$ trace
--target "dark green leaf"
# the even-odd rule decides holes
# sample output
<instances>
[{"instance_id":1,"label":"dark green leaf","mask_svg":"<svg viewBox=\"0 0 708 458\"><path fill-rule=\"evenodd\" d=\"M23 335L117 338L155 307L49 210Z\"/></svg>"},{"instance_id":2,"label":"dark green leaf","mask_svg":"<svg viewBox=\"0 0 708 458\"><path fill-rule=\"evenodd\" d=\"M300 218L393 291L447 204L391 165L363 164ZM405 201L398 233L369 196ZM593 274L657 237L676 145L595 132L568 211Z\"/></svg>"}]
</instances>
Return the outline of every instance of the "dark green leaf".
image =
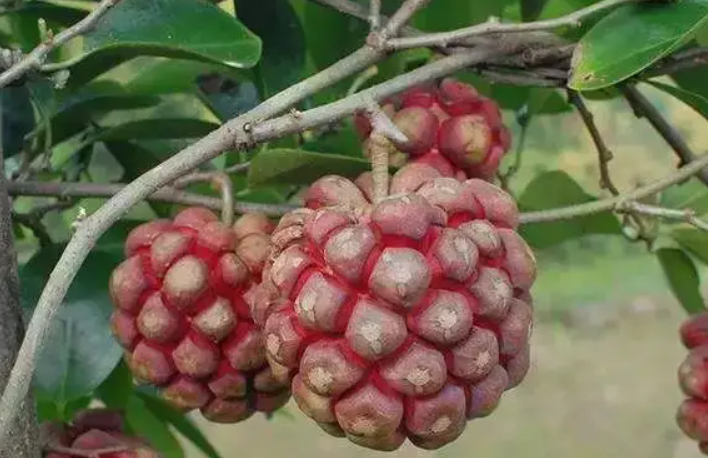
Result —
<instances>
[{"instance_id":1,"label":"dark green leaf","mask_svg":"<svg viewBox=\"0 0 708 458\"><path fill-rule=\"evenodd\" d=\"M678 87L672 86L654 81L648 81L648 83L661 90L673 96L694 109L705 118L708 119L708 99L707 99L700 95L683 89Z\"/></svg>"},{"instance_id":2,"label":"dark green leaf","mask_svg":"<svg viewBox=\"0 0 708 458\"><path fill-rule=\"evenodd\" d=\"M6 87L0 90L0 101L2 112L0 115L2 119L2 130L0 133L2 136L2 151L7 158L19 153L23 149L24 138L34 127L35 123L34 112L30 98L30 93L26 86Z\"/></svg>"},{"instance_id":3,"label":"dark green leaf","mask_svg":"<svg viewBox=\"0 0 708 458\"><path fill-rule=\"evenodd\" d=\"M221 64L234 68L251 68L259 61L261 50L261 40L234 18L216 6L205 0L133 0L119 2L85 38L85 55L71 67L72 76L68 83L77 86L110 69L132 58L143 55L188 59Z\"/></svg>"},{"instance_id":4,"label":"dark green leaf","mask_svg":"<svg viewBox=\"0 0 708 458\"><path fill-rule=\"evenodd\" d=\"M564 242L571 239L591 234L600 234L621 235L621 227L617 218L610 214L605 213L585 216L568 220L522 225L521 233L531 246L538 249L544 249ZM519 198L519 208L524 211L536 211L563 207L598 200L589 195L566 173L559 171L551 171L539 175L532 180Z\"/></svg>"},{"instance_id":5,"label":"dark green leaf","mask_svg":"<svg viewBox=\"0 0 708 458\"><path fill-rule=\"evenodd\" d=\"M705 264L708 265L708 234L698 229L691 228L677 227L670 232L671 237L681 245L685 249L693 254Z\"/></svg>"},{"instance_id":6,"label":"dark green leaf","mask_svg":"<svg viewBox=\"0 0 708 458\"><path fill-rule=\"evenodd\" d=\"M187 417L183 413L176 410L165 402L160 399L148 394L142 393L138 393L138 395L145 405L155 416L171 425L205 454L208 458L221 458L218 452L195 424Z\"/></svg>"},{"instance_id":7,"label":"dark green leaf","mask_svg":"<svg viewBox=\"0 0 708 458\"><path fill-rule=\"evenodd\" d=\"M226 78L220 75L207 75L199 78L199 86L200 94L206 105L209 106L216 116L220 119L224 121L231 119L257 106L260 102L258 91L254 83L249 81L239 82Z\"/></svg>"},{"instance_id":8,"label":"dark green leaf","mask_svg":"<svg viewBox=\"0 0 708 458\"><path fill-rule=\"evenodd\" d=\"M458 0L436 0L431 2L413 17L413 25L423 30L430 31L444 31L452 29L460 28L486 21L491 16L500 17L503 6L505 2L501 0L492 1L484 0L470 0L461 2Z\"/></svg>"},{"instance_id":9,"label":"dark green leaf","mask_svg":"<svg viewBox=\"0 0 708 458\"><path fill-rule=\"evenodd\" d=\"M45 421L56 420L64 422L71 420L76 412L85 408L92 402L92 396L86 396L70 401L67 403L58 403L53 399L37 399L36 403L38 420L41 422Z\"/></svg>"},{"instance_id":10,"label":"dark green leaf","mask_svg":"<svg viewBox=\"0 0 708 458\"><path fill-rule=\"evenodd\" d=\"M88 138L87 143L128 140L151 139L196 138L204 136L219 127L217 124L199 119L173 118L157 118L155 119L146 119L128 122L100 130L94 135Z\"/></svg>"},{"instance_id":11,"label":"dark green leaf","mask_svg":"<svg viewBox=\"0 0 708 458\"><path fill-rule=\"evenodd\" d=\"M705 311L705 307L700 292L699 285L700 281L696 267L690 257L683 251L679 249L669 248L661 248L656 253L660 264L674 295L679 301L687 313L694 314Z\"/></svg>"},{"instance_id":12,"label":"dark green leaf","mask_svg":"<svg viewBox=\"0 0 708 458\"><path fill-rule=\"evenodd\" d=\"M523 21L531 21L536 20L542 11L544 7L548 0L521 0L521 13Z\"/></svg>"},{"instance_id":13,"label":"dark green leaf","mask_svg":"<svg viewBox=\"0 0 708 458\"><path fill-rule=\"evenodd\" d=\"M702 66L689 69L674 73L670 77L676 82L678 86L687 91L700 95L704 98L708 98L708 87L705 83L708 79L708 66Z\"/></svg>"},{"instance_id":14,"label":"dark green leaf","mask_svg":"<svg viewBox=\"0 0 708 458\"><path fill-rule=\"evenodd\" d=\"M108 408L117 409L123 409L127 406L130 399L134 392L133 380L132 373L124 361L121 361L114 369L110 375L95 391L96 397L102 401Z\"/></svg>"},{"instance_id":15,"label":"dark green leaf","mask_svg":"<svg viewBox=\"0 0 708 458\"><path fill-rule=\"evenodd\" d=\"M125 411L125 417L128 429L137 435L146 439L155 449L159 451L164 458L184 458L184 452L180 444L170 429L168 423L162 419L157 417L146 405L142 399L135 394L129 398Z\"/></svg>"},{"instance_id":16,"label":"dark green leaf","mask_svg":"<svg viewBox=\"0 0 708 458\"><path fill-rule=\"evenodd\" d=\"M598 22L582 39L575 52L575 67L568 84L573 89L583 91L596 89L613 85L639 72L687 42L708 18L708 3L704 0L684 0L667 4L663 3L646 3L621 7Z\"/></svg>"},{"instance_id":17,"label":"dark green leaf","mask_svg":"<svg viewBox=\"0 0 708 458\"><path fill-rule=\"evenodd\" d=\"M109 375L119 360L122 353L120 348L108 330L112 306L107 290L111 270L121 261L116 255L94 250L85 261L68 291L61 308L46 337L48 344L43 347L39 355L34 381L38 393L43 397L52 399L57 403L65 403L90 393ZM37 252L21 270L23 306L29 313L34 306L51 271L62 253L64 246L53 246Z\"/></svg>"},{"instance_id":18,"label":"dark green leaf","mask_svg":"<svg viewBox=\"0 0 708 458\"><path fill-rule=\"evenodd\" d=\"M293 184L308 184L327 174L337 174L347 177L355 177L362 173L370 168L369 161L352 157L318 153L307 151L291 149L275 149L261 151L252 159L247 181L251 187L276 184L280 185Z\"/></svg>"},{"instance_id":19,"label":"dark green leaf","mask_svg":"<svg viewBox=\"0 0 708 458\"><path fill-rule=\"evenodd\" d=\"M237 16L249 29L259 36L263 44L262 57L255 71L260 80L261 90L264 97L272 95L302 79L305 65L305 35L299 19L293 8L287 0L235 0Z\"/></svg>"}]
</instances>

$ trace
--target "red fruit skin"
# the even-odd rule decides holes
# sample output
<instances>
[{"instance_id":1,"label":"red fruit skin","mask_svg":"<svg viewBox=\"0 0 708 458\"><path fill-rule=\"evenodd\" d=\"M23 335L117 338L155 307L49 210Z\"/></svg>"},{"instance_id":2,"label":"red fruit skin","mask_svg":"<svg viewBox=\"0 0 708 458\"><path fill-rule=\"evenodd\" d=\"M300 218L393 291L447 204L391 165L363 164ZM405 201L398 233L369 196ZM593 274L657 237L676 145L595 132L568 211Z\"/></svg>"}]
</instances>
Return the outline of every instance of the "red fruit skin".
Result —
<instances>
[{"instance_id":1,"label":"red fruit skin","mask_svg":"<svg viewBox=\"0 0 708 458\"><path fill-rule=\"evenodd\" d=\"M227 423L240 421L252 415L267 398L277 399L281 406L287 401L288 387L284 384L267 386L267 390L261 390L252 382L269 376L271 371L266 361L261 330L253 323L249 304L253 299L270 246L270 237L274 224L262 215L244 215L231 227L224 226L211 210L196 207L183 210L171 220L163 219L137 226L129 235L125 244L126 259L112 272L109 288L114 307L111 331L125 350L125 359L138 381L157 386L172 405L185 412L200 408L204 417L215 422Z\"/></svg>"},{"instance_id":2,"label":"red fruit skin","mask_svg":"<svg viewBox=\"0 0 708 458\"><path fill-rule=\"evenodd\" d=\"M411 88L385 103L384 110L411 141L396 146L400 152L409 155L408 162L421 162L437 168L442 175L463 181L469 178L479 178L488 181L493 180L503 158L511 146L510 132L504 124L498 105L491 99L481 96L474 87L452 78L445 78L438 84L428 84ZM355 116L355 126L362 139L366 140L371 134L372 127L365 115L360 113ZM406 161L397 154L392 154L392 163L398 166Z\"/></svg>"},{"instance_id":3,"label":"red fruit skin","mask_svg":"<svg viewBox=\"0 0 708 458\"><path fill-rule=\"evenodd\" d=\"M498 405L504 392L520 384L529 371L533 308L529 293L536 277L534 255L517 232L519 212L513 199L499 188L479 178L462 181L441 176L437 170L422 164L409 164L397 172L391 180L392 195L374 206L363 191L343 177L326 177L312 184L305 196L308 206L285 216L273 234L274 248L252 313L264 328L267 360L282 379L290 378L294 400L302 411L332 435L343 436L366 448L393 451L407 439L422 449L439 449L460 436L469 420L489 415ZM330 192L334 180L339 194Z\"/></svg>"},{"instance_id":4,"label":"red fruit skin","mask_svg":"<svg viewBox=\"0 0 708 458\"><path fill-rule=\"evenodd\" d=\"M691 349L698 346L708 344L708 310L688 317L680 326L679 333L682 343L686 348Z\"/></svg>"}]
</instances>

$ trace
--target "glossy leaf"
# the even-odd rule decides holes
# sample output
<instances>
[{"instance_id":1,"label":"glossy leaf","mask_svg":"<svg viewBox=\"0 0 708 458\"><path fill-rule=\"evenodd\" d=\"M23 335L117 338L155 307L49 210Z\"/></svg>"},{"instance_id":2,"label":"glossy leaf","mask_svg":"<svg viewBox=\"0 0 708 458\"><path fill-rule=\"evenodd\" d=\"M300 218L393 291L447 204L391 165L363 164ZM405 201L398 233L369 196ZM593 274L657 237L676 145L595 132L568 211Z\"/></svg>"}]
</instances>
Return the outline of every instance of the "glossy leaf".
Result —
<instances>
[{"instance_id":1,"label":"glossy leaf","mask_svg":"<svg viewBox=\"0 0 708 458\"><path fill-rule=\"evenodd\" d=\"M259 80L263 96L270 96L290 86L302 78L305 65L305 35L298 16L288 0L235 0L237 16L249 29L259 36L263 44L262 58L255 70Z\"/></svg>"},{"instance_id":2,"label":"glossy leaf","mask_svg":"<svg viewBox=\"0 0 708 458\"><path fill-rule=\"evenodd\" d=\"M71 68L72 76L68 83L77 86L126 61L141 55L188 59L221 64L233 68L251 68L258 62L261 52L261 40L237 20L216 6L206 1L182 0L132 0L120 2L108 13L85 38L85 53Z\"/></svg>"},{"instance_id":3,"label":"glossy leaf","mask_svg":"<svg viewBox=\"0 0 708 458\"><path fill-rule=\"evenodd\" d=\"M251 187L267 185L308 184L327 174L337 174L347 177L355 177L371 168L368 160L353 157L318 153L307 151L291 149L274 149L261 151L252 159L247 181Z\"/></svg>"},{"instance_id":4,"label":"glossy leaf","mask_svg":"<svg viewBox=\"0 0 708 458\"><path fill-rule=\"evenodd\" d=\"M106 379L120 359L122 351L108 330L112 307L107 291L107 287L111 271L120 261L114 254L94 250L88 257L77 274L46 337L47 344L40 351L34 381L37 392L41 397L53 399L58 404L68 402L88 394ZM37 253L21 270L23 306L29 313L35 305L50 273L63 251L63 246L52 246Z\"/></svg>"},{"instance_id":5,"label":"glossy leaf","mask_svg":"<svg viewBox=\"0 0 708 458\"><path fill-rule=\"evenodd\" d=\"M178 431L204 453L208 458L221 458L218 452L209 441L199 428L183 413L175 409L162 400L146 393L138 392L137 395L143 402L146 407L158 418L168 423Z\"/></svg>"},{"instance_id":6,"label":"glossy leaf","mask_svg":"<svg viewBox=\"0 0 708 458\"><path fill-rule=\"evenodd\" d=\"M528 224L521 227L521 233L531 246L538 249L544 249L584 235L595 234L621 235L621 227L618 220L611 214L603 213L601 214L589 215L569 220ZM524 212L558 208L598 200L589 195L568 175L561 171L553 171L540 174L532 180L519 198L519 208Z\"/></svg>"},{"instance_id":7,"label":"glossy leaf","mask_svg":"<svg viewBox=\"0 0 708 458\"><path fill-rule=\"evenodd\" d=\"M185 454L180 444L170 429L168 423L154 414L140 397L133 395L128 400L125 410L125 418L127 428L136 435L144 438L165 458L184 458Z\"/></svg>"},{"instance_id":8,"label":"glossy leaf","mask_svg":"<svg viewBox=\"0 0 708 458\"><path fill-rule=\"evenodd\" d=\"M249 81L238 82L220 75L208 75L200 77L198 83L200 97L204 102L220 120L226 121L235 117L255 107L260 103L260 99L256 85Z\"/></svg>"},{"instance_id":9,"label":"glossy leaf","mask_svg":"<svg viewBox=\"0 0 708 458\"><path fill-rule=\"evenodd\" d=\"M582 39L576 49L574 58L575 66L568 84L573 89L583 91L596 89L613 85L639 72L687 42L705 22L708 18L708 0L683 0L678 2L666 3L646 3L621 7L598 22Z\"/></svg>"},{"instance_id":10,"label":"glossy leaf","mask_svg":"<svg viewBox=\"0 0 708 458\"><path fill-rule=\"evenodd\" d=\"M648 83L661 90L673 96L692 108L708 120L708 99L707 99L700 95L681 88L654 81L649 81Z\"/></svg>"},{"instance_id":11,"label":"glossy leaf","mask_svg":"<svg viewBox=\"0 0 708 458\"><path fill-rule=\"evenodd\" d=\"M693 314L702 312L706 309L701 296L699 287L700 281L696 267L692 259L683 250L672 248L662 248L657 250L656 254L666 278L674 295L679 301L684 309L689 314Z\"/></svg>"}]
</instances>

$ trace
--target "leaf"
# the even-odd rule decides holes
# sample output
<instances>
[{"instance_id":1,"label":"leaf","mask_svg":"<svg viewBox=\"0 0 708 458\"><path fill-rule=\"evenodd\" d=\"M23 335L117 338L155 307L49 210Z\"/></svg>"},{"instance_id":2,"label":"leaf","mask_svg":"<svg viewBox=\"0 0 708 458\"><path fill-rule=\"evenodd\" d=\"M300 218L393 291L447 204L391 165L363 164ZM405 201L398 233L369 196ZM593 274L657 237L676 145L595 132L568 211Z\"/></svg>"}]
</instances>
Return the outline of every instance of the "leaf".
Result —
<instances>
[{"instance_id":1,"label":"leaf","mask_svg":"<svg viewBox=\"0 0 708 458\"><path fill-rule=\"evenodd\" d=\"M661 192L660 206L676 209L691 209L699 216L708 213L708 187L697 178L693 177L691 179L678 185L669 188Z\"/></svg>"},{"instance_id":2,"label":"leaf","mask_svg":"<svg viewBox=\"0 0 708 458\"><path fill-rule=\"evenodd\" d=\"M272 95L302 79L305 65L305 34L295 11L287 0L234 0L236 7L237 17L252 31L260 37L263 49L261 59L255 71L261 82L261 91L264 97Z\"/></svg>"},{"instance_id":3,"label":"leaf","mask_svg":"<svg viewBox=\"0 0 708 458\"><path fill-rule=\"evenodd\" d=\"M705 264L708 265L708 233L707 233L695 228L677 227L670 232L670 236L682 247L693 254Z\"/></svg>"},{"instance_id":4,"label":"leaf","mask_svg":"<svg viewBox=\"0 0 708 458\"><path fill-rule=\"evenodd\" d=\"M113 254L94 250L87 258L70 287L61 307L46 336L46 344L39 353L34 379L34 386L41 397L54 399L57 404L65 403L86 395L102 383L115 367L121 356L122 351L108 330L112 307L107 291L110 273L120 260ZM35 254L21 269L23 309L31 312L53 268L63 251L63 246L54 245Z\"/></svg>"},{"instance_id":5,"label":"leaf","mask_svg":"<svg viewBox=\"0 0 708 458\"><path fill-rule=\"evenodd\" d=\"M124 361L120 361L109 376L100 386L96 388L95 393L96 397L102 401L108 408L117 409L123 409L127 406L130 399L134 392L132 373Z\"/></svg>"},{"instance_id":6,"label":"leaf","mask_svg":"<svg viewBox=\"0 0 708 458\"><path fill-rule=\"evenodd\" d=\"M137 394L149 410L158 418L165 421L171 425L205 454L208 458L221 458L218 452L201 431L189 418L160 399L145 393L138 392Z\"/></svg>"},{"instance_id":7,"label":"leaf","mask_svg":"<svg viewBox=\"0 0 708 458\"><path fill-rule=\"evenodd\" d=\"M0 106L2 110L0 117L2 121L0 136L2 136L2 152L5 157L10 157L17 154L22 150L25 136L33 129L35 124L34 111L27 86L5 87L0 90Z\"/></svg>"},{"instance_id":8,"label":"leaf","mask_svg":"<svg viewBox=\"0 0 708 458\"><path fill-rule=\"evenodd\" d=\"M249 81L239 82L226 78L220 75L209 75L200 78L199 85L200 95L204 102L220 120L226 121L254 108L261 102L255 84Z\"/></svg>"},{"instance_id":9,"label":"leaf","mask_svg":"<svg viewBox=\"0 0 708 458\"><path fill-rule=\"evenodd\" d=\"M683 250L672 248L660 248L656 253L661 266L674 295L679 301L687 313L692 314L704 312L706 309L701 296L699 286L700 281L696 267L692 259Z\"/></svg>"},{"instance_id":10,"label":"leaf","mask_svg":"<svg viewBox=\"0 0 708 458\"><path fill-rule=\"evenodd\" d=\"M92 396L87 396L78 398L67 403L58 403L52 399L37 399L36 404L38 420L41 422L52 420L58 420L64 422L70 421L73 417L75 413L89 406L92 400Z\"/></svg>"},{"instance_id":11,"label":"leaf","mask_svg":"<svg viewBox=\"0 0 708 458\"><path fill-rule=\"evenodd\" d=\"M646 81L651 85L673 96L692 108L708 120L708 100L702 96L681 88L654 81Z\"/></svg>"},{"instance_id":12,"label":"leaf","mask_svg":"<svg viewBox=\"0 0 708 458\"><path fill-rule=\"evenodd\" d=\"M617 9L598 22L581 40L575 51L574 66L568 85L573 89L580 91L592 90L613 85L639 72L684 44L698 31L708 18L708 0L681 0L680 2L664 3L652 3L646 2L639 5L628 5Z\"/></svg>"},{"instance_id":13,"label":"leaf","mask_svg":"<svg viewBox=\"0 0 708 458\"><path fill-rule=\"evenodd\" d=\"M469 0L462 2L458 0L435 0L430 3L413 17L413 25L418 28L428 31L443 31L465 27L486 21L492 16L499 17L505 2L501 0L492 1L484 0Z\"/></svg>"},{"instance_id":14,"label":"leaf","mask_svg":"<svg viewBox=\"0 0 708 458\"><path fill-rule=\"evenodd\" d=\"M702 96L704 98L708 98L708 88L705 83L708 79L708 66L702 66L680 71L669 76L677 83L677 85L683 89Z\"/></svg>"},{"instance_id":15,"label":"leaf","mask_svg":"<svg viewBox=\"0 0 708 458\"><path fill-rule=\"evenodd\" d=\"M537 19L544 8L548 0L521 0L521 15L524 22L532 21Z\"/></svg>"},{"instance_id":16,"label":"leaf","mask_svg":"<svg viewBox=\"0 0 708 458\"><path fill-rule=\"evenodd\" d=\"M542 249L550 247L571 239L591 234L598 234L621 235L621 227L617 218L611 214L603 213L576 218L569 220L528 224L521 227L521 233L531 246L538 249ZM519 208L526 212L557 208L598 200L585 192L569 175L561 171L551 171L536 176L529 184L519 198Z\"/></svg>"},{"instance_id":17,"label":"leaf","mask_svg":"<svg viewBox=\"0 0 708 458\"><path fill-rule=\"evenodd\" d=\"M261 54L261 40L232 16L205 0L132 0L120 2L99 21L97 25L85 38L85 53L71 67L72 75L68 83L77 87L121 63L141 55L187 59L220 64L233 68L252 68L258 61Z\"/></svg>"},{"instance_id":18,"label":"leaf","mask_svg":"<svg viewBox=\"0 0 708 458\"><path fill-rule=\"evenodd\" d=\"M370 169L369 161L352 157L328 154L292 149L273 149L260 152L252 159L248 175L248 182L251 187L277 184L281 185L292 184L308 184L327 174L337 174L347 177L355 177Z\"/></svg>"},{"instance_id":19,"label":"leaf","mask_svg":"<svg viewBox=\"0 0 708 458\"><path fill-rule=\"evenodd\" d=\"M185 458L183 449L166 422L159 418L148 408L143 400L135 394L129 398L125 411L125 417L128 429L136 435L144 438L165 458Z\"/></svg>"},{"instance_id":20,"label":"leaf","mask_svg":"<svg viewBox=\"0 0 708 458\"><path fill-rule=\"evenodd\" d=\"M157 118L155 119L146 119L135 121L125 123L103 129L87 139L85 143L89 144L101 141L133 140L144 139L200 138L204 136L220 126L214 123L198 119L180 118Z\"/></svg>"}]
</instances>

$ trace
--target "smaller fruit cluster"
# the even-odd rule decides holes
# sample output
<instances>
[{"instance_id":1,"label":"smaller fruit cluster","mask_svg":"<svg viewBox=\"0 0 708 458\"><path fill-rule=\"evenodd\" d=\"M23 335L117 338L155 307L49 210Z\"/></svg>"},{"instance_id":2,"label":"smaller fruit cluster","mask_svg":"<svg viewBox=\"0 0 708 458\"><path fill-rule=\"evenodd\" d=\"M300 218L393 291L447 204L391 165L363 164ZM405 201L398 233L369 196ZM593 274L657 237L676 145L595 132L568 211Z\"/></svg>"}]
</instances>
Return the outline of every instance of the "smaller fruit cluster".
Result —
<instances>
[{"instance_id":1,"label":"smaller fruit cluster","mask_svg":"<svg viewBox=\"0 0 708 458\"><path fill-rule=\"evenodd\" d=\"M189 208L180 212L173 220L161 219L139 225L129 235L125 244L126 259L113 272L110 281L110 293L115 309L112 319L112 330L119 343L126 349L126 360L136 378L159 387L163 396L176 407L185 411L200 409L205 418L215 422L233 423L246 419L256 411L271 412L286 403L289 398L288 386L275 380L265 358L261 332L252 321L248 304L260 279L262 268L268 253L273 225L264 215L243 215L232 227L225 226L213 212L202 208Z\"/></svg>"},{"instance_id":2,"label":"smaller fruit cluster","mask_svg":"<svg viewBox=\"0 0 708 458\"><path fill-rule=\"evenodd\" d=\"M451 78L445 78L437 85L417 86L383 102L382 109L409 140L404 144L391 144L390 158L393 165L399 166L407 162L424 163L434 167L445 177L455 177L462 180L469 178L493 179L503 157L510 148L511 138L508 130L504 124L499 108L495 101L479 94L474 87ZM355 124L360 135L365 139L364 154L368 155L368 143L371 139L372 125L366 115L358 114L355 118Z\"/></svg>"},{"instance_id":3,"label":"smaller fruit cluster","mask_svg":"<svg viewBox=\"0 0 708 458\"><path fill-rule=\"evenodd\" d=\"M678 370L678 376L681 389L689 398L683 401L677 413L677 422L682 431L692 439L698 442L700 450L704 455L708 455L708 311L689 317L681 326L679 331L682 344L690 351Z\"/></svg>"},{"instance_id":4,"label":"smaller fruit cluster","mask_svg":"<svg viewBox=\"0 0 708 458\"><path fill-rule=\"evenodd\" d=\"M76 414L71 424L43 423L43 458L82 458L88 456L98 458L159 458L159 454L155 451L143 440L125 434L122 415L118 412L106 409L87 409Z\"/></svg>"}]
</instances>

